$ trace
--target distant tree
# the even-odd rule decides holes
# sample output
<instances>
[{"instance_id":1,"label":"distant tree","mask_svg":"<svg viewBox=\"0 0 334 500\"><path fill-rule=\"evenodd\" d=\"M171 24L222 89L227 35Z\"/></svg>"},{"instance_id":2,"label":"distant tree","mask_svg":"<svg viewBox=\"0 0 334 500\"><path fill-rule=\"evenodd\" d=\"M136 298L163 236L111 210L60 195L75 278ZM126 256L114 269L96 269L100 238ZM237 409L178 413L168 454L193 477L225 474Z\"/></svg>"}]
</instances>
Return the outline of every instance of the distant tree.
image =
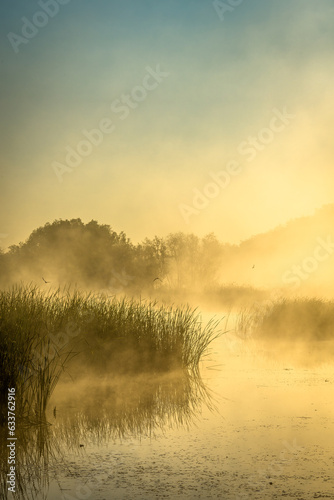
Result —
<instances>
[{"instance_id":1,"label":"distant tree","mask_svg":"<svg viewBox=\"0 0 334 500\"><path fill-rule=\"evenodd\" d=\"M143 286L150 284L157 276L162 280L166 278L168 272L167 261L168 258L166 245L164 239L156 236L152 239L146 238L141 244L137 245L137 274L141 281Z\"/></svg>"},{"instance_id":2,"label":"distant tree","mask_svg":"<svg viewBox=\"0 0 334 500\"><path fill-rule=\"evenodd\" d=\"M2 282L25 280L43 284L43 278L55 285L75 284L89 288L103 289L111 294L128 290L139 291L151 288L156 278L173 287L189 288L196 287L201 288L214 283L218 276L226 250L226 245L222 245L212 232L200 239L197 235L179 232L170 234L164 238L156 236L152 239L147 238L141 243L134 246L124 232L117 233L108 225L104 225L92 220L86 224L80 218L68 220L56 220L34 230L25 242L18 245L12 245L4 255L0 254L0 269Z\"/></svg>"},{"instance_id":3,"label":"distant tree","mask_svg":"<svg viewBox=\"0 0 334 500\"><path fill-rule=\"evenodd\" d=\"M200 241L198 237L193 234L185 234L181 232L169 234L166 239L167 252L169 259L169 270L171 282L178 287L188 287L196 284L197 280L198 261L200 253Z\"/></svg>"},{"instance_id":4,"label":"distant tree","mask_svg":"<svg viewBox=\"0 0 334 500\"><path fill-rule=\"evenodd\" d=\"M213 233L210 233L202 238L201 242L199 263L198 276L200 283L204 286L209 286L214 284L218 280L223 262L223 258L226 253L228 246L221 244Z\"/></svg>"},{"instance_id":5,"label":"distant tree","mask_svg":"<svg viewBox=\"0 0 334 500\"><path fill-rule=\"evenodd\" d=\"M42 276L52 281L56 281L61 284L70 283L76 283L83 286L94 286L107 289L111 280L114 288L115 276L121 276L127 266L131 267L134 259L134 251L133 246L123 232L118 234L107 225L101 225L93 220L86 225L79 218L71 220L57 220L33 231L25 243L10 247L9 254L11 263L16 269L15 275L29 276L33 279L40 281Z\"/></svg>"}]
</instances>

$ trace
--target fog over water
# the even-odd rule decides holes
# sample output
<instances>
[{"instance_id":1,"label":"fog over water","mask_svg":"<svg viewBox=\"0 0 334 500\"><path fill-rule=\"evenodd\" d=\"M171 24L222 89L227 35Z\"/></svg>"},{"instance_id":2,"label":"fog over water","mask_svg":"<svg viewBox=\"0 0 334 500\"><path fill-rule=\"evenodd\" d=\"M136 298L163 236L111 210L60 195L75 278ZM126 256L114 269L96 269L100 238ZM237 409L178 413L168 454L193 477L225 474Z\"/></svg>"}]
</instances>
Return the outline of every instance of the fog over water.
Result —
<instances>
[{"instance_id":1,"label":"fog over water","mask_svg":"<svg viewBox=\"0 0 334 500\"><path fill-rule=\"evenodd\" d=\"M212 499L241 500L334 498L333 464L334 302L333 289L334 267L333 84L334 12L332 0L281 2L266 1L115 1L18 0L0 5L1 128L0 300L0 498L19 500L47 500Z\"/></svg>"},{"instance_id":2,"label":"fog over water","mask_svg":"<svg viewBox=\"0 0 334 500\"><path fill-rule=\"evenodd\" d=\"M220 241L213 233L202 238L181 232L135 244L125 235L95 221L86 224L79 219L56 221L36 229L27 240L1 254L1 324L3 396L7 385L17 387L17 428L16 481L18 498L57 499L90 498L94 499L161 498L275 498L279 495L303 498L334 497L331 469L333 421L334 303L332 293L333 262L331 232L333 205L325 206L312 216L289 221L286 225L233 246ZM2 427L2 494L9 498L6 482L6 427ZM298 233L298 244L290 237Z\"/></svg>"}]
</instances>

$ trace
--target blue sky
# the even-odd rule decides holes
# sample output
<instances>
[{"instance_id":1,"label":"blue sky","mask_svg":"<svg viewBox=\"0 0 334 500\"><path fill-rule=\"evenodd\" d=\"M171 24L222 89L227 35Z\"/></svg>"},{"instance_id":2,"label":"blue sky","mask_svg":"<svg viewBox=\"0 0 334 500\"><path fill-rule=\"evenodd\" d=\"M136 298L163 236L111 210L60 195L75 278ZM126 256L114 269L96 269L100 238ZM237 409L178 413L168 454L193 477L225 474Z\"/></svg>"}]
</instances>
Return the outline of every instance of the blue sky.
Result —
<instances>
[{"instance_id":1,"label":"blue sky","mask_svg":"<svg viewBox=\"0 0 334 500\"><path fill-rule=\"evenodd\" d=\"M310 213L323 204L333 202L333 173L332 116L334 3L330 0L308 1L243 0L220 20L211 0L145 1L72 0L57 7L58 12L25 43L18 44L16 54L8 38L10 32L22 36L23 18L33 21L42 9L37 1L6 1L1 3L1 132L3 143L1 159L2 207L0 218L0 234L9 234L0 243L3 247L24 240L34 228L60 218L81 217L85 222L94 219L126 232L134 241L175 231L195 232L200 235L213 231L223 240L236 241L269 229L293 217ZM63 174L60 182L53 168L54 162L65 164L67 148L75 148L85 138L82 131L95 129L103 119L112 120L115 129L72 170ZM262 144L252 163L238 152L239 145L262 132L273 120L273 109L285 110L295 117L266 144ZM111 104L142 86L149 67L169 74L132 109L125 120L111 110ZM198 209L193 204L194 193L203 193L211 179L210 173L225 170L229 161L239 161L242 170ZM193 211L187 219L182 215L185 205Z\"/></svg>"}]
</instances>

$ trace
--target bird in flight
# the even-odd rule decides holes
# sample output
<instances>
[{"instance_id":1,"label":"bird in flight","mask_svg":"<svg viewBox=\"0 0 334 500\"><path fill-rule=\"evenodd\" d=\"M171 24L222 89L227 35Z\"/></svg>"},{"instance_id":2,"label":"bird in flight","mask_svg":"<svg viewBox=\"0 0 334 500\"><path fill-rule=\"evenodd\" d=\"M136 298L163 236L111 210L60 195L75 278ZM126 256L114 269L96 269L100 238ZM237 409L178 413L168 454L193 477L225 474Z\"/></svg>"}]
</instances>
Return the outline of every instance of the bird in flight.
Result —
<instances>
[{"instance_id":1,"label":"bird in flight","mask_svg":"<svg viewBox=\"0 0 334 500\"><path fill-rule=\"evenodd\" d=\"M43 276L42 278L45 284L46 283L47 284L51 282L45 280Z\"/></svg>"},{"instance_id":2,"label":"bird in flight","mask_svg":"<svg viewBox=\"0 0 334 500\"><path fill-rule=\"evenodd\" d=\"M162 280L158 277L157 277L153 280L154 283L157 279L158 280L162 282Z\"/></svg>"},{"instance_id":3,"label":"bird in flight","mask_svg":"<svg viewBox=\"0 0 334 500\"><path fill-rule=\"evenodd\" d=\"M252 267L253 270L255 267L255 263Z\"/></svg>"}]
</instances>

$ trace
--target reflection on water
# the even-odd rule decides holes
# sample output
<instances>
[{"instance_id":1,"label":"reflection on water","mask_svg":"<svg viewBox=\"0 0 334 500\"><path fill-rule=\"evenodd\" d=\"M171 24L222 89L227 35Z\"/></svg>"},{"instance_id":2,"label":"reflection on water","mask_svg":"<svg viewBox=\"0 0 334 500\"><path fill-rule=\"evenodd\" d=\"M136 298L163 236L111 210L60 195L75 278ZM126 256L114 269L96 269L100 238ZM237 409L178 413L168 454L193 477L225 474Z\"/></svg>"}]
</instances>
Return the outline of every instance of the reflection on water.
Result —
<instances>
[{"instance_id":1,"label":"reflection on water","mask_svg":"<svg viewBox=\"0 0 334 500\"><path fill-rule=\"evenodd\" d=\"M55 478L53 472L69 451L79 450L87 445L101 445L113 440L123 439L129 437L154 436L155 431L180 426L189 426L196 418L204 403L208 408L213 409L212 397L197 372L182 371L170 373L154 378L154 375L142 375L135 378L126 377L107 379L88 379L60 384L53 397L45 420L36 425L17 423L16 462L16 498L43 499L48 497L49 480ZM8 468L7 429L1 429L1 498L8 498L7 481Z\"/></svg>"},{"instance_id":2,"label":"reflection on water","mask_svg":"<svg viewBox=\"0 0 334 500\"><path fill-rule=\"evenodd\" d=\"M285 496L291 498L334 498L334 486L331 473L334 408L332 399L334 379L334 342L261 341L251 336L240 336L232 323L228 333L214 342L209 356L203 358L200 364L201 375L215 395L214 403L220 411L212 412L213 398L198 373L183 372L122 377L67 379L58 385L50 403L45 422L35 426L18 424L17 441L17 498L59 500L126 500L130 498L182 498L186 500L223 498L229 500L248 498L255 500ZM1 439L1 497L6 498L7 451L5 432ZM196 420L189 433L184 432Z\"/></svg>"},{"instance_id":3,"label":"reflection on water","mask_svg":"<svg viewBox=\"0 0 334 500\"><path fill-rule=\"evenodd\" d=\"M15 498L45 498L41 492L47 491L49 480L48 471L50 462L59 458L59 445L47 421L35 425L19 424L16 434L17 439L16 444L15 470L16 478L16 491ZM0 492L1 498L7 498L8 491L7 476L9 469L7 462L8 456L7 440L8 432L7 428L1 428L1 487Z\"/></svg>"}]
</instances>

